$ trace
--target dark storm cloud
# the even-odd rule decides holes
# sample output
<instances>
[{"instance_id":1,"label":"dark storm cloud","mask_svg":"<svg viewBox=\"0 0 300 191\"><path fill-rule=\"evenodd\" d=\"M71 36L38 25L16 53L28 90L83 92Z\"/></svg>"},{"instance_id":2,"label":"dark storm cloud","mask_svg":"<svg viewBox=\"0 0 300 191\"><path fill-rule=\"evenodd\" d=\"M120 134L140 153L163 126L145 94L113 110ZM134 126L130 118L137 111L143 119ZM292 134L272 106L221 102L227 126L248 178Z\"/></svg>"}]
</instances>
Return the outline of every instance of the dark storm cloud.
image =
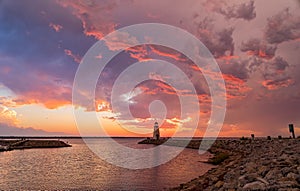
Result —
<instances>
[{"instance_id":1,"label":"dark storm cloud","mask_svg":"<svg viewBox=\"0 0 300 191\"><path fill-rule=\"evenodd\" d=\"M269 59L274 57L276 52L277 48L276 46L271 46L266 43L261 42L259 39L254 38L244 42L242 42L240 50L243 52L247 52L248 55L253 55L258 57L263 58Z\"/></svg>"},{"instance_id":2,"label":"dark storm cloud","mask_svg":"<svg viewBox=\"0 0 300 191\"><path fill-rule=\"evenodd\" d=\"M219 65L221 70L223 74L226 74L231 75L241 80L246 81L249 79L249 72L248 65L249 63L247 59L243 60L239 59L234 59L229 63L224 62L220 61L219 60Z\"/></svg>"},{"instance_id":3,"label":"dark storm cloud","mask_svg":"<svg viewBox=\"0 0 300 191\"><path fill-rule=\"evenodd\" d=\"M283 87L287 87L291 85L293 82L293 80L289 77L280 77L275 79L269 80L267 80L263 81L262 85L268 89L271 90L275 90Z\"/></svg>"},{"instance_id":4,"label":"dark storm cloud","mask_svg":"<svg viewBox=\"0 0 300 191\"><path fill-rule=\"evenodd\" d=\"M74 62L72 58L65 54L65 49L70 49L77 55L83 56L87 50L96 40L86 37L82 32L81 22L74 17L70 17L71 13L58 5L53 1L28 1L21 1L17 3L10 1L2 1L0 5L0 64L1 70L0 81L11 90L17 94L20 103L41 103L51 108L60 103L66 104L71 102L71 93L70 89L78 64ZM52 29L54 25L61 26L57 31ZM49 95L50 103L45 95Z\"/></svg>"},{"instance_id":5,"label":"dark storm cloud","mask_svg":"<svg viewBox=\"0 0 300 191\"><path fill-rule=\"evenodd\" d=\"M234 28L225 28L221 30L216 30L212 24L213 20L206 17L206 18L201 21L197 24L197 35L201 41L208 48L215 58L218 58L227 55L233 55L234 53L234 46L232 34L233 34Z\"/></svg>"},{"instance_id":6,"label":"dark storm cloud","mask_svg":"<svg viewBox=\"0 0 300 191\"><path fill-rule=\"evenodd\" d=\"M264 75L265 79L268 79L273 78L279 75L282 75L285 70L286 70L288 66L289 68L289 64L281 57L276 57L276 58L267 63L264 71Z\"/></svg>"},{"instance_id":7,"label":"dark storm cloud","mask_svg":"<svg viewBox=\"0 0 300 191\"><path fill-rule=\"evenodd\" d=\"M227 95L227 98L230 99L244 98L250 90L251 90L246 83L249 79L250 78L249 61L248 59L232 59L228 62L225 60L220 59L219 58L218 63L223 74L223 78L225 82Z\"/></svg>"},{"instance_id":8,"label":"dark storm cloud","mask_svg":"<svg viewBox=\"0 0 300 191\"><path fill-rule=\"evenodd\" d=\"M263 86L271 90L278 89L282 87L287 87L291 85L294 81L293 80L286 71L289 66L289 64L281 57L276 57L276 58L265 64L265 67L262 72L265 80L262 83Z\"/></svg>"},{"instance_id":9,"label":"dark storm cloud","mask_svg":"<svg viewBox=\"0 0 300 191\"><path fill-rule=\"evenodd\" d=\"M218 9L218 12L223 15L228 19L234 18L239 19L251 20L255 18L256 16L254 1L252 0L247 3L243 3L238 5L229 6L226 8L222 8Z\"/></svg>"},{"instance_id":10,"label":"dark storm cloud","mask_svg":"<svg viewBox=\"0 0 300 191\"><path fill-rule=\"evenodd\" d=\"M84 32L87 36L92 36L98 39L100 39L107 34L115 29L116 24L112 21L111 11L117 6L117 2L113 0L109 0L97 1L93 0L89 1L85 1L63 0L58 0L59 4L63 6L64 7L70 8L75 16L81 20Z\"/></svg>"},{"instance_id":11,"label":"dark storm cloud","mask_svg":"<svg viewBox=\"0 0 300 191\"><path fill-rule=\"evenodd\" d=\"M300 38L300 17L291 14L288 8L284 10L273 16L268 19L268 21L265 32L265 37L268 42L274 44L279 43L290 40L294 40Z\"/></svg>"}]
</instances>

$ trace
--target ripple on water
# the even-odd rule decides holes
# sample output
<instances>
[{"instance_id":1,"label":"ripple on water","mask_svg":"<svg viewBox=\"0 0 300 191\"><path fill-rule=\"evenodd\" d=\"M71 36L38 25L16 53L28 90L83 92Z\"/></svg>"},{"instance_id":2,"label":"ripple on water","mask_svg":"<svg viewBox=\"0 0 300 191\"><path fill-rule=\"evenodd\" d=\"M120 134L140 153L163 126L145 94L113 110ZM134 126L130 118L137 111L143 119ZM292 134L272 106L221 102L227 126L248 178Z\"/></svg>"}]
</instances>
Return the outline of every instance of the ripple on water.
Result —
<instances>
[{"instance_id":1,"label":"ripple on water","mask_svg":"<svg viewBox=\"0 0 300 191\"><path fill-rule=\"evenodd\" d=\"M209 155L207 154L200 156L196 150L186 149L175 158L167 163L151 169L135 170L130 170L115 166L104 161L97 156L84 144L82 140L67 140L73 147L64 148L44 149L15 150L13 151L0 153L0 188L5 190L8 189L27 189L31 190L44 189L52 190L57 189L101 189L106 190L110 189L117 190L130 190L134 189L139 190L157 190L177 186L181 183L186 182L205 173L207 171L213 167L211 165L200 162ZM131 147L138 148L148 148L153 145L137 145L138 139L119 139L118 142ZM91 142L102 147L106 147L109 151L109 141L106 139L95 139Z\"/></svg>"}]
</instances>

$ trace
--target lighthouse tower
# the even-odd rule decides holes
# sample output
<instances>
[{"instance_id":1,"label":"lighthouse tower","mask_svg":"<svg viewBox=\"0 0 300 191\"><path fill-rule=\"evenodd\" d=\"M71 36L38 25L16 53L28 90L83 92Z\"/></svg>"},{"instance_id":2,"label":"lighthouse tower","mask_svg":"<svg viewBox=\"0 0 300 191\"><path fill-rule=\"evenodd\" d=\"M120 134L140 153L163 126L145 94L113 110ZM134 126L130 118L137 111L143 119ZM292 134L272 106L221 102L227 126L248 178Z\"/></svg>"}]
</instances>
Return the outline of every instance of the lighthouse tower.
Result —
<instances>
[{"instance_id":1,"label":"lighthouse tower","mask_svg":"<svg viewBox=\"0 0 300 191\"><path fill-rule=\"evenodd\" d=\"M160 139L160 135L158 123L159 122L155 122L154 124L153 139L158 140Z\"/></svg>"}]
</instances>

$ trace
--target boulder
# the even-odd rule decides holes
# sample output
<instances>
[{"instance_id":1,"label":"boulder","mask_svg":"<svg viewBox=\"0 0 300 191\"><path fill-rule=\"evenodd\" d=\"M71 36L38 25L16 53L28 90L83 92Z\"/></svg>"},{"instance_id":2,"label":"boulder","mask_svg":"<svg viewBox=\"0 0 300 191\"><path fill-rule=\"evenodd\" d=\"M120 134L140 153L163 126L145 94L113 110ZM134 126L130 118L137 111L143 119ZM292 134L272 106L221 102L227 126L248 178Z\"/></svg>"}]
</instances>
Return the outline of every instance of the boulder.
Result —
<instances>
[{"instance_id":1,"label":"boulder","mask_svg":"<svg viewBox=\"0 0 300 191\"><path fill-rule=\"evenodd\" d=\"M256 181L254 182L248 183L242 188L245 190L260 190L265 188L265 184L260 181Z\"/></svg>"}]
</instances>

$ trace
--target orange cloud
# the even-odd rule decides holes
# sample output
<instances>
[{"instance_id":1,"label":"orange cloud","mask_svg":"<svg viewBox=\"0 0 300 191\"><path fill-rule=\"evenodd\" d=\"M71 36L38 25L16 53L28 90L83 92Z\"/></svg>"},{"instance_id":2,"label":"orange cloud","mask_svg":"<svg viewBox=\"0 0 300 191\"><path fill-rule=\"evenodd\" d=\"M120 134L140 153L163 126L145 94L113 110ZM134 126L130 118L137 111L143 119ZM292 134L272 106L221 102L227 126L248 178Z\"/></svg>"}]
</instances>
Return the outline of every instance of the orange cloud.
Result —
<instances>
[{"instance_id":1,"label":"orange cloud","mask_svg":"<svg viewBox=\"0 0 300 191\"><path fill-rule=\"evenodd\" d=\"M9 108L2 105L0 105L0 122L4 124L11 125L9 126L14 126L18 124L19 122L17 118L17 114L15 110L9 109Z\"/></svg>"},{"instance_id":2,"label":"orange cloud","mask_svg":"<svg viewBox=\"0 0 300 191\"><path fill-rule=\"evenodd\" d=\"M144 61L151 60L150 56L149 55L149 51L148 53L147 46L145 45L140 45L142 46L137 46L129 48L126 50L132 58L136 59L140 62Z\"/></svg>"},{"instance_id":3,"label":"orange cloud","mask_svg":"<svg viewBox=\"0 0 300 191\"><path fill-rule=\"evenodd\" d=\"M16 103L16 105L38 104L43 104L46 108L50 109L54 109L62 106L71 104L71 89L70 87L58 86L44 86L39 88L42 88L40 89L36 89L36 91L25 92L21 95L19 95L16 99L12 100Z\"/></svg>"},{"instance_id":4,"label":"orange cloud","mask_svg":"<svg viewBox=\"0 0 300 191\"><path fill-rule=\"evenodd\" d=\"M149 84L144 84L138 87L146 94L151 95L162 94L177 95L177 93L175 89L171 86L161 81L155 80L153 82L152 80L149 88Z\"/></svg>"},{"instance_id":5,"label":"orange cloud","mask_svg":"<svg viewBox=\"0 0 300 191\"><path fill-rule=\"evenodd\" d=\"M262 85L269 90L275 90L285 87L287 87L294 83L294 81L292 79L288 78L283 78L285 79L273 80L266 80L262 82Z\"/></svg>"},{"instance_id":6,"label":"orange cloud","mask_svg":"<svg viewBox=\"0 0 300 191\"><path fill-rule=\"evenodd\" d=\"M96 101L95 102L95 107L97 112L108 111L110 111L111 113L110 105L111 104L103 100L98 100Z\"/></svg>"},{"instance_id":7,"label":"orange cloud","mask_svg":"<svg viewBox=\"0 0 300 191\"><path fill-rule=\"evenodd\" d=\"M257 56L261 58L268 59L272 59L274 56L274 54L269 54L265 51L267 50L261 49L257 50L249 50L245 53L247 53L247 55L252 56Z\"/></svg>"},{"instance_id":8,"label":"orange cloud","mask_svg":"<svg viewBox=\"0 0 300 191\"><path fill-rule=\"evenodd\" d=\"M245 81L231 75L227 74L223 74L223 77L225 81L225 84L227 93L227 97L228 99L239 98L243 98L247 95L245 94L251 90L251 88L247 86Z\"/></svg>"},{"instance_id":9,"label":"orange cloud","mask_svg":"<svg viewBox=\"0 0 300 191\"><path fill-rule=\"evenodd\" d=\"M172 49L166 47L160 46L151 45L150 48L153 53L158 55L161 56L171 58L177 61L183 62L187 62L188 60L184 55Z\"/></svg>"}]
</instances>

